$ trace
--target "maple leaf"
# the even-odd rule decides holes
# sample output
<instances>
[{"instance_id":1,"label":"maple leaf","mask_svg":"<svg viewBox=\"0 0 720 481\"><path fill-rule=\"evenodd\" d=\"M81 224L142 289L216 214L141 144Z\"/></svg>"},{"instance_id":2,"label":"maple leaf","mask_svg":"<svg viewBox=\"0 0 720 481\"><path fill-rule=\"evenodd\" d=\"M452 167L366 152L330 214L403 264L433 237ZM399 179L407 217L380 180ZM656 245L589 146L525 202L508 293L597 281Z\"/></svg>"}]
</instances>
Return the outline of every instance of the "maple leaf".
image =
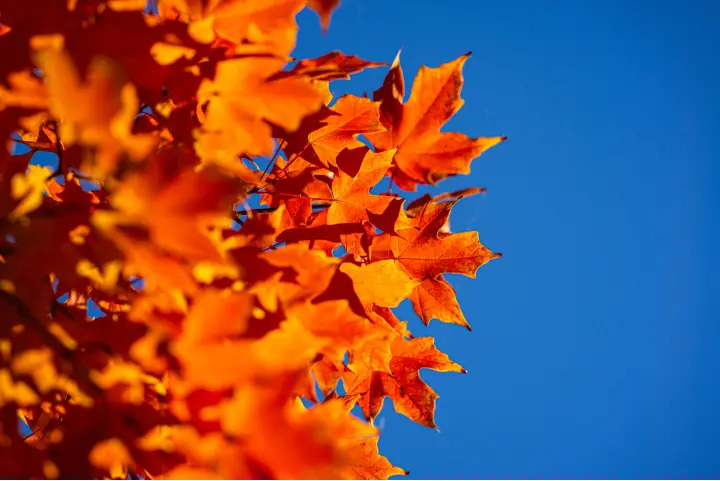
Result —
<instances>
[{"instance_id":1,"label":"maple leaf","mask_svg":"<svg viewBox=\"0 0 720 481\"><path fill-rule=\"evenodd\" d=\"M466 54L453 61L436 68L421 67L414 82L410 99L403 105L404 83L398 55L382 87L374 93L374 100L381 102L382 119L387 131L366 136L378 150L397 149L393 161L400 173L407 179L401 187L407 190L415 190L415 186L420 183L435 185L439 180L455 174L468 174L471 161L489 148L503 141L505 137L485 137L471 138L459 133L441 133L440 129L464 104L459 94L463 83L462 67L470 54Z\"/></svg>"},{"instance_id":2,"label":"maple leaf","mask_svg":"<svg viewBox=\"0 0 720 481\"><path fill-rule=\"evenodd\" d=\"M183 331L183 338L194 344L202 344L220 341L226 338L240 335L247 330L251 312L252 305L250 297L245 293L238 293L230 291L206 291L196 299L191 310L185 320L186 327ZM214 318L213 322L207 322L207 313L212 313Z\"/></svg>"},{"instance_id":3,"label":"maple leaf","mask_svg":"<svg viewBox=\"0 0 720 481\"><path fill-rule=\"evenodd\" d=\"M328 225L347 224L370 222L370 213L382 214L394 200L393 196L369 194L370 189L382 179L390 165L393 151L376 154L364 146L351 150L344 150L338 157L339 173L333 178L332 189L333 202L328 210L327 219ZM342 243L348 251L355 254L362 255L364 250L359 234L349 234L341 236Z\"/></svg>"},{"instance_id":4,"label":"maple leaf","mask_svg":"<svg viewBox=\"0 0 720 481\"><path fill-rule=\"evenodd\" d=\"M412 225L403 208L405 200L401 198L392 198L383 212L378 213L374 213L367 209L368 219L374 226L387 233L396 235L398 230L407 228Z\"/></svg>"},{"instance_id":5,"label":"maple leaf","mask_svg":"<svg viewBox=\"0 0 720 481\"><path fill-rule=\"evenodd\" d=\"M460 200L460 199L486 192L486 188L476 187L470 187L451 192L447 192L432 196L426 194L414 200L407 205L407 213L412 216L415 216L427 204L431 202L436 203L445 200Z\"/></svg>"},{"instance_id":6,"label":"maple leaf","mask_svg":"<svg viewBox=\"0 0 720 481\"><path fill-rule=\"evenodd\" d=\"M210 159L236 156L241 153L252 155L269 155L272 151L271 128L266 122L271 122L291 131L298 128L303 117L320 108L322 104L322 93L303 77L287 77L274 80L270 78L281 69L284 62L278 59L257 57L227 60L218 64L215 78L211 80L204 79L198 90L198 97L209 101L205 121L198 134L197 150L201 157Z\"/></svg>"},{"instance_id":7,"label":"maple leaf","mask_svg":"<svg viewBox=\"0 0 720 481\"><path fill-rule=\"evenodd\" d=\"M338 51L334 51L314 59L305 59L301 60L291 69L291 73L306 75L316 80L327 81L342 79L349 79L351 74L357 73L366 68L370 68L385 65L384 63L367 61L361 59L354 55L346 55Z\"/></svg>"},{"instance_id":8,"label":"maple leaf","mask_svg":"<svg viewBox=\"0 0 720 481\"><path fill-rule=\"evenodd\" d=\"M192 20L189 27L189 32L196 40L210 44L216 36L235 44L247 41L266 48L271 52L283 55L288 55L295 45L297 27L294 18L302 7L302 0L222 0L207 2L200 0L162 0L158 3L163 8L171 7L180 13L188 16Z\"/></svg>"},{"instance_id":9,"label":"maple leaf","mask_svg":"<svg viewBox=\"0 0 720 481\"><path fill-rule=\"evenodd\" d=\"M287 311L288 318L297 317L310 332L317 337L328 339L327 345L320 350L323 356L331 360L340 361L347 350L358 347L368 339L383 335L382 331L378 331L373 324L366 319L355 314L351 310L347 301L339 300L335 301L328 301L312 304L308 303L298 304Z\"/></svg>"},{"instance_id":10,"label":"maple leaf","mask_svg":"<svg viewBox=\"0 0 720 481\"><path fill-rule=\"evenodd\" d=\"M288 279L282 276L277 286L276 294L280 295L287 305L306 300L314 300L319 303L318 296L329 287L336 270L337 259L331 258L320 252L311 250L301 245L289 245L284 248L264 253L263 258L272 265L281 269L291 268L295 275ZM258 294L260 298L264 294Z\"/></svg>"},{"instance_id":11,"label":"maple leaf","mask_svg":"<svg viewBox=\"0 0 720 481\"><path fill-rule=\"evenodd\" d=\"M167 55L157 55L165 46L166 54L169 49L189 57L189 50L196 53L192 59L195 63L204 55L209 53L203 45L195 41L188 35L186 26L178 22L158 22L156 18L145 15L139 11L120 11L108 8L95 0L79 0L85 7L76 9L73 19L62 26L64 45L72 57L80 71L86 71L88 66L98 57L106 58L123 67L126 78L136 89L138 98L148 105L154 105L165 100L161 88L178 85L172 81L183 73L183 68L189 66L190 61L169 62ZM84 21L84 25L78 29L77 20ZM87 5L95 1L96 5ZM77 10L86 10L82 14ZM86 19L79 15L88 15ZM131 4L135 0L127 0ZM177 94L173 88L173 95Z\"/></svg>"},{"instance_id":12,"label":"maple leaf","mask_svg":"<svg viewBox=\"0 0 720 481\"><path fill-rule=\"evenodd\" d=\"M267 388L253 386L237 391L232 401L227 405L223 423L227 432L243 438L248 452L271 470L276 478L282 479L333 478L340 477L342 439L375 434L375 429L350 417L347 407L339 401L324 403L310 410L298 409L288 402L288 393L295 380L291 374L280 381L278 385Z\"/></svg>"},{"instance_id":13,"label":"maple leaf","mask_svg":"<svg viewBox=\"0 0 720 481\"><path fill-rule=\"evenodd\" d=\"M220 259L217 247L206 232L207 227L221 221L227 222L227 212L243 192L241 184L223 175L213 168L204 169L198 172L191 168L194 158L183 149L166 149L158 152L146 170L130 175L116 186L114 194L110 202L116 212L106 211L96 213L92 222L109 232L113 232L116 226L131 225L145 226L149 231L151 240L158 246L172 253L192 259Z\"/></svg>"},{"instance_id":14,"label":"maple leaf","mask_svg":"<svg viewBox=\"0 0 720 481\"><path fill-rule=\"evenodd\" d=\"M348 471L349 475L347 479L355 479L359 480L372 479L383 480L395 475L409 475L409 472L402 469L391 464L386 457L379 455L378 446L379 437L370 437L372 438L359 439L355 440L352 445L352 453L355 463Z\"/></svg>"},{"instance_id":15,"label":"maple leaf","mask_svg":"<svg viewBox=\"0 0 720 481\"><path fill-rule=\"evenodd\" d=\"M365 145L356 139L358 135L367 134L384 130L380 123L378 107L379 103L373 102L366 98L345 95L336 101L327 115L320 119L307 118L308 122L292 135L286 137L287 144L283 150L289 155L301 155L310 162L314 161L323 166L336 165L336 158L343 149L354 149Z\"/></svg>"},{"instance_id":16,"label":"maple leaf","mask_svg":"<svg viewBox=\"0 0 720 481\"><path fill-rule=\"evenodd\" d=\"M36 63L44 71L49 97L49 111L60 120L60 134L64 142L69 146L76 142L97 148L98 154L94 165L86 165L84 169L100 177L105 176L113 170L123 151L135 159L139 159L148 153L154 143L153 139L132 136L130 130L131 124L139 105L133 85L124 81L124 77L121 66L105 58L99 57L91 64L85 82L81 77L68 53L62 50L44 49L36 54Z\"/></svg>"},{"instance_id":17,"label":"maple leaf","mask_svg":"<svg viewBox=\"0 0 720 481\"><path fill-rule=\"evenodd\" d=\"M438 204L427 204L412 220L412 228L405 229L396 236L385 235L378 241L378 245L373 251L378 258L397 260L414 279L423 279L434 278L443 273L457 273L474 278L479 267L493 259L499 258L502 254L492 252L480 243L477 232L469 232L454 234L443 232L451 211L457 201Z\"/></svg>"},{"instance_id":18,"label":"maple leaf","mask_svg":"<svg viewBox=\"0 0 720 481\"><path fill-rule=\"evenodd\" d=\"M311 372L323 396L328 397L332 391L334 391L344 372L350 372L343 362L338 363L329 358L321 355L320 359L313 364Z\"/></svg>"},{"instance_id":19,"label":"maple leaf","mask_svg":"<svg viewBox=\"0 0 720 481\"><path fill-rule=\"evenodd\" d=\"M401 270L393 260L385 260L359 266L349 263L341 263L340 270L351 278L355 291L360 299L362 301L384 307L397 307L402 299L406 298L417 283Z\"/></svg>"},{"instance_id":20,"label":"maple leaf","mask_svg":"<svg viewBox=\"0 0 720 481\"><path fill-rule=\"evenodd\" d=\"M284 204L280 204L273 212L265 214L258 214L245 220L240 231L241 235L237 236L230 241L233 247L241 247L251 245L264 249L272 245L275 241L278 235L282 230L281 225L287 210Z\"/></svg>"},{"instance_id":21,"label":"maple leaf","mask_svg":"<svg viewBox=\"0 0 720 481\"><path fill-rule=\"evenodd\" d=\"M427 326L432 319L437 319L443 322L458 324L465 327L470 331L470 327L461 310L456 298L454 289L441 275L436 278L427 278L411 292L409 296L416 313Z\"/></svg>"},{"instance_id":22,"label":"maple leaf","mask_svg":"<svg viewBox=\"0 0 720 481\"><path fill-rule=\"evenodd\" d=\"M373 420L382 409L383 401L386 396L390 397L397 412L424 426L435 428L434 415L435 405L438 395L420 378L419 370L425 368L441 372L466 372L461 366L449 360L448 356L435 349L433 338L418 338L408 341L402 338L396 338L391 345L392 358L387 372L373 370L361 365L356 365L351 361L349 367L355 373L344 376L348 381L347 391L349 395L361 395L358 403L361 407L366 418Z\"/></svg>"},{"instance_id":23,"label":"maple leaf","mask_svg":"<svg viewBox=\"0 0 720 481\"><path fill-rule=\"evenodd\" d=\"M284 322L276 329L259 339L237 337L206 345L198 345L181 338L174 345L174 351L183 366L183 378L187 389L223 389L238 385L242 385L254 379L271 379L286 372L299 369L309 364L328 342L317 337L303 326L302 322L295 320Z\"/></svg>"}]
</instances>

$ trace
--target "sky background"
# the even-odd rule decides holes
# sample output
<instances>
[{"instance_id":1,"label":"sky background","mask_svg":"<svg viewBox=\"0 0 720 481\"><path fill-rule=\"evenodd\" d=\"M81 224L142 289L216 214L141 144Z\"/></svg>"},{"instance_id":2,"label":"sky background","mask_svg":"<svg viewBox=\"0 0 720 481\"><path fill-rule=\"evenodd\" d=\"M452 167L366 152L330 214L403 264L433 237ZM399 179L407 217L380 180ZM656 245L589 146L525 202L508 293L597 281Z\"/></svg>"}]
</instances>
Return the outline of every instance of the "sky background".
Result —
<instances>
[{"instance_id":1,"label":"sky background","mask_svg":"<svg viewBox=\"0 0 720 481\"><path fill-rule=\"evenodd\" d=\"M429 328L422 325L407 302L398 310L416 336L433 335L439 347L468 370L468 375L424 371L422 376L440 395L435 416L440 432L419 426L395 414L388 399L377 423L382 429L380 450L415 479L720 478L720 254L720 194L716 186L720 180L720 69L716 61L720 37L720 1L581 1L385 0L342 0L327 34L322 36L314 12L301 12L297 57L315 57L335 49L370 60L391 62L400 47L408 92L420 64L436 67L472 50L463 72L465 105L444 129L474 136L508 135L509 140L474 161L472 174L444 181L436 192L475 186L488 187L488 194L462 200L452 211L452 231L478 230L483 244L505 255L480 269L476 280L448 275L473 331L433 321ZM351 82L334 82L333 94L371 92L381 84L386 67L356 75Z\"/></svg>"},{"instance_id":2,"label":"sky background","mask_svg":"<svg viewBox=\"0 0 720 481\"><path fill-rule=\"evenodd\" d=\"M457 0L429 1L343 0L324 37L312 12L301 13L298 57L314 57L334 49L370 60L391 62L400 46L408 90L420 64L435 67L473 50L464 69L463 108L444 129L474 136L509 135L509 140L474 162L472 175L443 182L441 190L485 185L489 194L462 200L452 212L453 231L479 230L481 242L505 256L481 268L477 280L449 276L474 332L435 322L425 329L406 304L400 311L416 335L436 335L438 346L468 370L467 375L424 372L423 377L440 395L436 418L441 433L418 426L394 413L389 400L380 416L381 452L419 478L720 478L720 291L720 260L716 248L720 243L719 146L720 108L717 90L720 80L715 51L720 44L720 1L505 1ZM385 76L385 68L356 75L350 83L337 83L335 93L373 91Z\"/></svg>"}]
</instances>

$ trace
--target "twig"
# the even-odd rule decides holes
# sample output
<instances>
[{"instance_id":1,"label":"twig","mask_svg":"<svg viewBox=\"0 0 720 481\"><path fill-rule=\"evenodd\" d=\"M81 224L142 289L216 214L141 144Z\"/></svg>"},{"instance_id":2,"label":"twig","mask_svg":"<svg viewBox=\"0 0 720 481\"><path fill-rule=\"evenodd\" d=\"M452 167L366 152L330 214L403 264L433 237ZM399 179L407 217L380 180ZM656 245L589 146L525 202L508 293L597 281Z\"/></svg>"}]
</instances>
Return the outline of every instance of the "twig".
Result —
<instances>
[{"instance_id":1,"label":"twig","mask_svg":"<svg viewBox=\"0 0 720 481\"><path fill-rule=\"evenodd\" d=\"M285 141L283 141L285 140L281 141L276 150L273 156L268 163L259 180L263 180L266 175L271 167L275 162L280 152Z\"/></svg>"},{"instance_id":2,"label":"twig","mask_svg":"<svg viewBox=\"0 0 720 481\"><path fill-rule=\"evenodd\" d=\"M278 181L286 177L287 177L287 170L300 155L304 152L305 148L299 153L294 155L282 169L276 175L275 179L272 180L271 183L274 184ZM279 177L282 173L283 177Z\"/></svg>"}]
</instances>

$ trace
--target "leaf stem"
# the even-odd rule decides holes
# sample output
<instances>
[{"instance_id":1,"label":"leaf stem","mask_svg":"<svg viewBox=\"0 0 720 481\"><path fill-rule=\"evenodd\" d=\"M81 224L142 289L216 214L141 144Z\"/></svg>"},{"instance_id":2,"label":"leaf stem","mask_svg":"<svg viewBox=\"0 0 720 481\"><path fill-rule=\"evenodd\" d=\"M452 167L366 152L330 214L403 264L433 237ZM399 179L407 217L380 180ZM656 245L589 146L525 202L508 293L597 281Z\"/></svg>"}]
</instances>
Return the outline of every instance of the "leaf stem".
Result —
<instances>
[{"instance_id":1,"label":"leaf stem","mask_svg":"<svg viewBox=\"0 0 720 481\"><path fill-rule=\"evenodd\" d=\"M274 164L285 142L284 140L280 142L280 143L276 149L275 152L270 160L267 165L260 178L262 181L267 174L269 170Z\"/></svg>"}]
</instances>

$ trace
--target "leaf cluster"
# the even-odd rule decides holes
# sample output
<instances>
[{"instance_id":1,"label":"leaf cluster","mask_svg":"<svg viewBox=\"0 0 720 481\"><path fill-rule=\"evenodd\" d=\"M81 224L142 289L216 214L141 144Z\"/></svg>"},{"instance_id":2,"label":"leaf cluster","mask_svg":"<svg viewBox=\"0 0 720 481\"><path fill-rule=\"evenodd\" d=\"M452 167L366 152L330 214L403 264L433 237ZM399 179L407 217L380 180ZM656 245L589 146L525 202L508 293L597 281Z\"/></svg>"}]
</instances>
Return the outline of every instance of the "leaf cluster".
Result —
<instances>
[{"instance_id":1,"label":"leaf cluster","mask_svg":"<svg viewBox=\"0 0 720 481\"><path fill-rule=\"evenodd\" d=\"M39 0L0 2L0 137L5 140L0 166L0 475L17 478L385 479L406 473L378 453L378 432L372 423L389 397L397 411L423 426L434 427L436 393L420 378L419 371L465 372L426 337L414 337L392 311L406 298L426 325L433 319L469 328L446 274L474 277L478 268L496 257L472 232L450 233L449 216L456 201L483 189L415 196L416 189L468 171L472 160L504 139L442 132L441 128L461 106L462 69L468 54L435 68L421 67L407 99L399 56L372 97L331 97L329 85L366 69L385 65L338 52L298 61L289 57L297 38L296 14L305 7L314 9L326 29L338 0L161 0L151 9L144 0ZM31 428L29 436L18 433L18 417ZM350 415L358 405L366 420Z\"/></svg>"}]
</instances>

